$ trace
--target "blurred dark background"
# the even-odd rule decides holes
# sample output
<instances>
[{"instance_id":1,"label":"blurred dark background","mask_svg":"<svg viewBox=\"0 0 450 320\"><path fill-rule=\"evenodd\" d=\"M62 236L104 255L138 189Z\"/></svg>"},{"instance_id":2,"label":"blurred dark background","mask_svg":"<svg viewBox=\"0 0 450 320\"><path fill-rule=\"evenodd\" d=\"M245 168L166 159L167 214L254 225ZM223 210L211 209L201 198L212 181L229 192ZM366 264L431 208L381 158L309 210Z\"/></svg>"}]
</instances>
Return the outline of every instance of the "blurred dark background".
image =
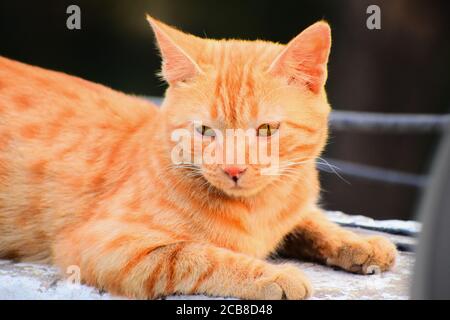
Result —
<instances>
[{"instance_id":1,"label":"blurred dark background","mask_svg":"<svg viewBox=\"0 0 450 320\"><path fill-rule=\"evenodd\" d=\"M450 89L449 1L405 0L368 1L358 0L325 1L321 0L296 1L272 0L227 1L185 0L143 0L129 1L101 0L67 1L63 0L19 1L0 1L0 55L47 68L59 70L101 83L125 92L146 95L162 95L165 87L155 75L160 63L153 41L153 36L144 16L147 12L167 23L199 36L271 40L285 43L310 24L321 19L329 20L333 31L333 45L329 68L328 93L333 109L395 113L427 113L440 114L449 112ZM381 134L332 132L325 156L404 172L422 174L428 172L438 136L431 134ZM343 176L349 183L332 174L322 173L324 208L369 216L376 218L413 218L420 196L420 190L414 187ZM66 9L71 3L81 7L81 30L67 30L66 25ZM381 7L381 30L368 30L366 26L366 9L371 3Z\"/></svg>"}]
</instances>

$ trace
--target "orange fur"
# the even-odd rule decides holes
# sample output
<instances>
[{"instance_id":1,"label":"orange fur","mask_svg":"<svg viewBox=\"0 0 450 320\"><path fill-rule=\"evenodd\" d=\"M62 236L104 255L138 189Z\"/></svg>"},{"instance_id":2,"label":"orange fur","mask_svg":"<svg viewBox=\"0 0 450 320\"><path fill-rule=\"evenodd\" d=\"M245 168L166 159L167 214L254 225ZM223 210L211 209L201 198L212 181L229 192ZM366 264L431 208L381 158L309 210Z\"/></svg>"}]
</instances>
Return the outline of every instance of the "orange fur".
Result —
<instances>
[{"instance_id":1,"label":"orange fur","mask_svg":"<svg viewBox=\"0 0 450 320\"><path fill-rule=\"evenodd\" d=\"M319 193L319 183L314 161L326 143L329 108L324 88L330 41L329 26L321 21L295 38L288 46L262 41L219 40L202 39L183 33L148 16L156 35L163 59L163 75L170 84L160 110L149 102L71 76L34 67L0 57L0 257L52 263L64 269L71 265L80 266L82 281L114 293L139 298L152 298L175 293L201 293L249 298L300 299L312 294L309 282L299 270L289 265L276 265L262 260L282 246L297 257L303 254L351 271L366 272L368 264L377 264L385 271L392 265L396 249L384 239L365 239L343 230L324 219L316 205ZM280 122L280 149L281 165L288 164L290 169L280 176L259 175L259 165L248 165L237 190L218 164L202 165L198 167L176 167L171 163L170 152L175 145L169 134L176 128L188 127L188 120L199 119L218 129L233 128L253 128L274 118Z\"/></svg>"}]
</instances>

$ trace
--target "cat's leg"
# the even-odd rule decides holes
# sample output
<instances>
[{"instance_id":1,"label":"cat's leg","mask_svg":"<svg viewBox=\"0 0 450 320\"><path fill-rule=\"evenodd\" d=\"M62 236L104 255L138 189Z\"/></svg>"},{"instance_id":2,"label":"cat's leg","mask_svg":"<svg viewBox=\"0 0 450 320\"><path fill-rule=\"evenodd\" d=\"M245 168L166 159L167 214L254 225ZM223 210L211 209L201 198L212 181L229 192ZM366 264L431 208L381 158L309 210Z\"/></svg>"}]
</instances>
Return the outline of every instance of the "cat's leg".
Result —
<instances>
[{"instance_id":1,"label":"cat's leg","mask_svg":"<svg viewBox=\"0 0 450 320\"><path fill-rule=\"evenodd\" d=\"M54 247L54 262L64 270L72 265L79 267L81 280L85 283L115 294L136 298L154 298L174 294L203 294L215 296L225 296L249 299L303 299L311 295L311 286L303 274L297 267L287 264L274 265L262 260L204 243L195 242L180 238L172 237L163 230L152 230L134 226L129 226L109 221L94 221L61 234Z\"/></svg>"},{"instance_id":2,"label":"cat's leg","mask_svg":"<svg viewBox=\"0 0 450 320\"><path fill-rule=\"evenodd\" d=\"M394 264L397 253L395 246L386 238L379 236L362 236L343 228L327 219L321 209L316 208L309 211L305 214L304 218L286 238L280 251L284 256L299 258L307 258L322 262L331 266L336 266L348 271L357 273L368 274L380 271L385 271L391 268Z\"/></svg>"}]
</instances>

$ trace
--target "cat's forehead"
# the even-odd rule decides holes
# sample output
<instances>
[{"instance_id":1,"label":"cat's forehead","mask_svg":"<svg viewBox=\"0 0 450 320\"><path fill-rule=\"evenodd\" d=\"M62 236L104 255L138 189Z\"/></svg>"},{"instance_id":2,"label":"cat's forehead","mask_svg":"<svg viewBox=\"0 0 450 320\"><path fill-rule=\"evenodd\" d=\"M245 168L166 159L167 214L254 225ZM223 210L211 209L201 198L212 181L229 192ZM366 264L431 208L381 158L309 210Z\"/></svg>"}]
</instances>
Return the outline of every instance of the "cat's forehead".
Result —
<instances>
[{"instance_id":1,"label":"cat's forehead","mask_svg":"<svg viewBox=\"0 0 450 320\"><path fill-rule=\"evenodd\" d=\"M211 118L218 118L233 124L238 125L249 120L251 117L256 117L257 113L258 102L254 76L249 67L228 66L227 69L218 70L213 82L214 89L214 96L211 107L210 114Z\"/></svg>"},{"instance_id":2,"label":"cat's forehead","mask_svg":"<svg viewBox=\"0 0 450 320\"><path fill-rule=\"evenodd\" d=\"M264 75L264 71L276 55L280 50L278 46L273 47L263 42L254 42L229 40L218 44L214 49L213 56L209 61L210 65L213 69L211 75L210 84L212 88L213 97L209 111L212 119L219 119L227 123L227 125L233 125L237 127L243 126L251 121L255 121L262 110L262 79Z\"/></svg>"},{"instance_id":3,"label":"cat's forehead","mask_svg":"<svg viewBox=\"0 0 450 320\"><path fill-rule=\"evenodd\" d=\"M252 66L256 68L265 66L270 64L274 59L282 50L284 46L282 45L266 41L256 40L257 41L233 40L209 40L204 42L203 45L202 50L197 51L198 55L197 60L200 64L204 63L224 68L232 66Z\"/></svg>"}]
</instances>

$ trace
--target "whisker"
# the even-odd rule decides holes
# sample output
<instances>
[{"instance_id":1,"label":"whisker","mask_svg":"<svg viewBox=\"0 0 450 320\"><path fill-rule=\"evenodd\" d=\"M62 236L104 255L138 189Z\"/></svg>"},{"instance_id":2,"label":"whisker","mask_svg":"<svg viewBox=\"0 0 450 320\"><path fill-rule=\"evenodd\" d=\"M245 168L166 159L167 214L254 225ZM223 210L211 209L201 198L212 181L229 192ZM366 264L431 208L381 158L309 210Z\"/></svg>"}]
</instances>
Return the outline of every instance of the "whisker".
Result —
<instances>
[{"instance_id":1,"label":"whisker","mask_svg":"<svg viewBox=\"0 0 450 320\"><path fill-rule=\"evenodd\" d=\"M298 158L293 158L285 160L286 161L281 162L280 167L281 170L289 168L293 170L295 170L294 166L300 166L300 165L312 162L316 162L317 164L321 164L326 166L330 169L331 173L335 174L337 176L343 181L348 184L352 184L342 176L338 171L340 168L336 166L331 164L326 160L323 158L319 157L315 158L311 157L312 158L308 158L296 157ZM296 160L300 160L301 161L296 161Z\"/></svg>"},{"instance_id":2,"label":"whisker","mask_svg":"<svg viewBox=\"0 0 450 320\"><path fill-rule=\"evenodd\" d=\"M332 165L326 160L320 157L317 158L322 161L323 161L322 164L324 164L328 166L334 174L335 174L343 181L350 185L351 183L342 177L337 171L337 170L341 170L337 167L338 166Z\"/></svg>"}]
</instances>

